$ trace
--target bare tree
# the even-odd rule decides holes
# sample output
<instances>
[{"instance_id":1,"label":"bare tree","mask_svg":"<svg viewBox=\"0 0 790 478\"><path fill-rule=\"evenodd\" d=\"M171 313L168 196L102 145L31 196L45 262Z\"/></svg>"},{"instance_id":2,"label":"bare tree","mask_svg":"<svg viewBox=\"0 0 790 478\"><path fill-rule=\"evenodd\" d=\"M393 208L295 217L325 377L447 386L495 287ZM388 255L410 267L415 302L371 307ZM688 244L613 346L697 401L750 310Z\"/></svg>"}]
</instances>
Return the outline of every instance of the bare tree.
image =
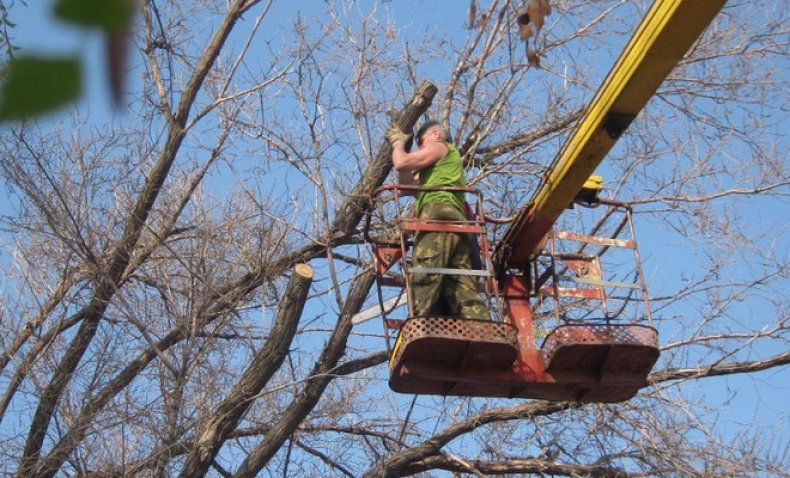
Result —
<instances>
[{"instance_id":1,"label":"bare tree","mask_svg":"<svg viewBox=\"0 0 790 478\"><path fill-rule=\"evenodd\" d=\"M703 387L718 386L717 404L740 399L741 387L757 396L785 391L790 357L786 292L788 285L787 138L783 128L788 116L788 10L782 2L730 2L604 162L609 194L634 204L663 352L646 388L630 402L609 405L396 395L388 390L385 346L378 323L351 324L354 313L375 302L370 256L359 228L374 189L392 178L385 131L392 121L407 131L427 115L450 122L473 183L484 191L491 215L509 216L535 191L565 137L646 8L648 1L556 1L540 32L529 40L541 67L530 66L515 22L523 3L495 0L454 6L445 15L408 17L395 2L317 2L297 8L274 0L198 1L141 1L136 41L141 82L123 113L101 125L79 110L55 120L10 125L0 136L2 177L10 202L2 211L3 290L0 303L2 472L19 476L302 476L398 476L445 471L459 475L658 476L788 475L790 446L782 413L767 407L737 412L708 406Z\"/></svg>"}]
</instances>

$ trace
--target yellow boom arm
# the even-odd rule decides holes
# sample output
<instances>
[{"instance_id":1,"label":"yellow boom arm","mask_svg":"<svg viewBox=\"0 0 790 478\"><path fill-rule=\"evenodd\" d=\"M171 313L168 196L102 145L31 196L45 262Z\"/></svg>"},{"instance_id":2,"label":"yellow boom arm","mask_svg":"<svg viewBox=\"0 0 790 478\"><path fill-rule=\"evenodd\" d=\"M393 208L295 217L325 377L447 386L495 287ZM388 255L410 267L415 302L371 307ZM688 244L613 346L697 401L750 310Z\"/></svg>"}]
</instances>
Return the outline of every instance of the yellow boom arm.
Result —
<instances>
[{"instance_id":1,"label":"yellow boom arm","mask_svg":"<svg viewBox=\"0 0 790 478\"><path fill-rule=\"evenodd\" d=\"M501 243L497 246L495 260L500 267L511 269L523 269L531 256L539 251L540 243L564 210L568 206L620 136L723 6L726 0L656 0L637 29L556 158L546 180L530 201L520 212L505 234Z\"/></svg>"}]
</instances>

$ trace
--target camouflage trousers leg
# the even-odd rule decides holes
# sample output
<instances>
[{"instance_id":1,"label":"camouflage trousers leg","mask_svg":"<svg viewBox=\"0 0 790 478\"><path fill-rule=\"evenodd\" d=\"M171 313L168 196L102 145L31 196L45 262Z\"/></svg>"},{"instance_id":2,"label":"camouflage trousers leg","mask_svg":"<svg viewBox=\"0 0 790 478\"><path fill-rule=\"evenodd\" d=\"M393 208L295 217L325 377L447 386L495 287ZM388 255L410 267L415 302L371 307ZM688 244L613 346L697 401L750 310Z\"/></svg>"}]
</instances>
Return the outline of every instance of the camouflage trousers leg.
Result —
<instances>
[{"instance_id":1,"label":"camouflage trousers leg","mask_svg":"<svg viewBox=\"0 0 790 478\"><path fill-rule=\"evenodd\" d=\"M489 314L477 288L477 276L463 275L424 274L414 273L412 281L414 317L424 317L434 315L447 315L447 312L438 310L437 304L446 304L452 316L484 320L489 320ZM422 232L416 236L412 264L415 269L426 268L472 269L471 260L471 246L469 236L465 234L438 232ZM463 213L450 203L430 203L424 206L419 219L428 220L444 220L461 221L465 219Z\"/></svg>"}]
</instances>

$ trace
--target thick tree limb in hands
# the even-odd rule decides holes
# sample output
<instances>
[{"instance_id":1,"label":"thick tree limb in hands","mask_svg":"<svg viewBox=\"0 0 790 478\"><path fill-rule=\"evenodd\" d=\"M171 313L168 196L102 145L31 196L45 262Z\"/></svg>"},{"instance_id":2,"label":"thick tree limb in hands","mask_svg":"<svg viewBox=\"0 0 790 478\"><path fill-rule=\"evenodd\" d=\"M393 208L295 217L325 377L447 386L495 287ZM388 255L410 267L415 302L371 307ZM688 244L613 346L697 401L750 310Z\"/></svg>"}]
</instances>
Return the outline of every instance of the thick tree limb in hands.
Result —
<instances>
[{"instance_id":1,"label":"thick tree limb in hands","mask_svg":"<svg viewBox=\"0 0 790 478\"><path fill-rule=\"evenodd\" d=\"M382 144L373 160L366 169L364 174L347 199L338 210L332 225L333 239L344 238L352 233L369 206L370 196L375 189L383 184L392 168L391 160L392 146L386 141L382 141ZM411 131L421 116L428 110L438 89L430 82L424 81L419 87L410 101L394 118L393 123L397 124L402 131Z\"/></svg>"}]
</instances>

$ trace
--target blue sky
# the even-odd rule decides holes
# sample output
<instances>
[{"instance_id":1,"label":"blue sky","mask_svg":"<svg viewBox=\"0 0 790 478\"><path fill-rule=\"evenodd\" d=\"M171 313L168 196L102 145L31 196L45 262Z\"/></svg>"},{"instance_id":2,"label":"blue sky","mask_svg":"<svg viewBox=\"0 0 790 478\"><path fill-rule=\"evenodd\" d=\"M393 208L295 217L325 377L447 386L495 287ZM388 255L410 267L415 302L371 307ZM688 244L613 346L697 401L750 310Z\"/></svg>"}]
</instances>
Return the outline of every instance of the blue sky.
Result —
<instances>
[{"instance_id":1,"label":"blue sky","mask_svg":"<svg viewBox=\"0 0 790 478\"><path fill-rule=\"evenodd\" d=\"M90 110L94 121L98 123L109 120L114 113L111 107L104 71L102 38L97 32L86 32L56 21L48 12L52 2L31 0L26 7L17 6L12 12L11 19L19 25L12 31L14 42L28 52L39 51L48 54L75 54L80 56L86 66L87 80L85 87L87 94L78 105ZM744 377L734 377L704 380L682 389L684 393L709 397L711 405L719 409L721 420L719 427L729 433L742 430L732 424L744 425L756 422L766 424L785 423L785 441L790 430L790 423L787 396L790 391L790 369L785 368ZM701 270L689 270L687 266L693 260L693 253L684 247L685 238L677 233L660 229L654 225L637 223L638 236L649 279L648 288L655 294L661 291L663 282L670 283L685 274L700 274ZM389 15L408 25L407 29L419 30L437 28L427 13L425 3L417 0L397 0L384 3L384 17ZM443 12L441 22L444 27L462 29L467 2L445 0L431 3L431 12ZM754 218L751 222L755 228L762 227L765 216L780 215L787 218L785 224L790 223L790 208L767 210L765 201L758 199L742 199L743 208L754 211ZM766 247L776 247L778 251L790 249L787 229L777 232L778 243L771 243L777 236L755 234ZM279 24L295 17L297 10L281 2L276 5L272 22ZM304 11L321 11L326 3L322 1L314 0L291 3ZM679 304L673 308L676 313L693 314L695 304ZM756 321L764 311L751 305L751 309L743 311L745 317L752 316ZM435 81L443 81L447 72L438 68L429 73ZM603 78L611 64L601 64L592 75ZM736 390L735 400L725 402L726 391ZM615 51L599 52L605 57L615 56L617 47L607 46ZM411 397L399 397L399 401L406 407ZM140 80L131 75L130 86ZM0 213L6 213L6 204L0 207ZM666 256L673 256L675 261L665 261ZM654 255L660 257L660 261L653 260ZM775 202L770 201L770 207L775 207ZM367 324L363 330L372 329Z\"/></svg>"}]
</instances>

